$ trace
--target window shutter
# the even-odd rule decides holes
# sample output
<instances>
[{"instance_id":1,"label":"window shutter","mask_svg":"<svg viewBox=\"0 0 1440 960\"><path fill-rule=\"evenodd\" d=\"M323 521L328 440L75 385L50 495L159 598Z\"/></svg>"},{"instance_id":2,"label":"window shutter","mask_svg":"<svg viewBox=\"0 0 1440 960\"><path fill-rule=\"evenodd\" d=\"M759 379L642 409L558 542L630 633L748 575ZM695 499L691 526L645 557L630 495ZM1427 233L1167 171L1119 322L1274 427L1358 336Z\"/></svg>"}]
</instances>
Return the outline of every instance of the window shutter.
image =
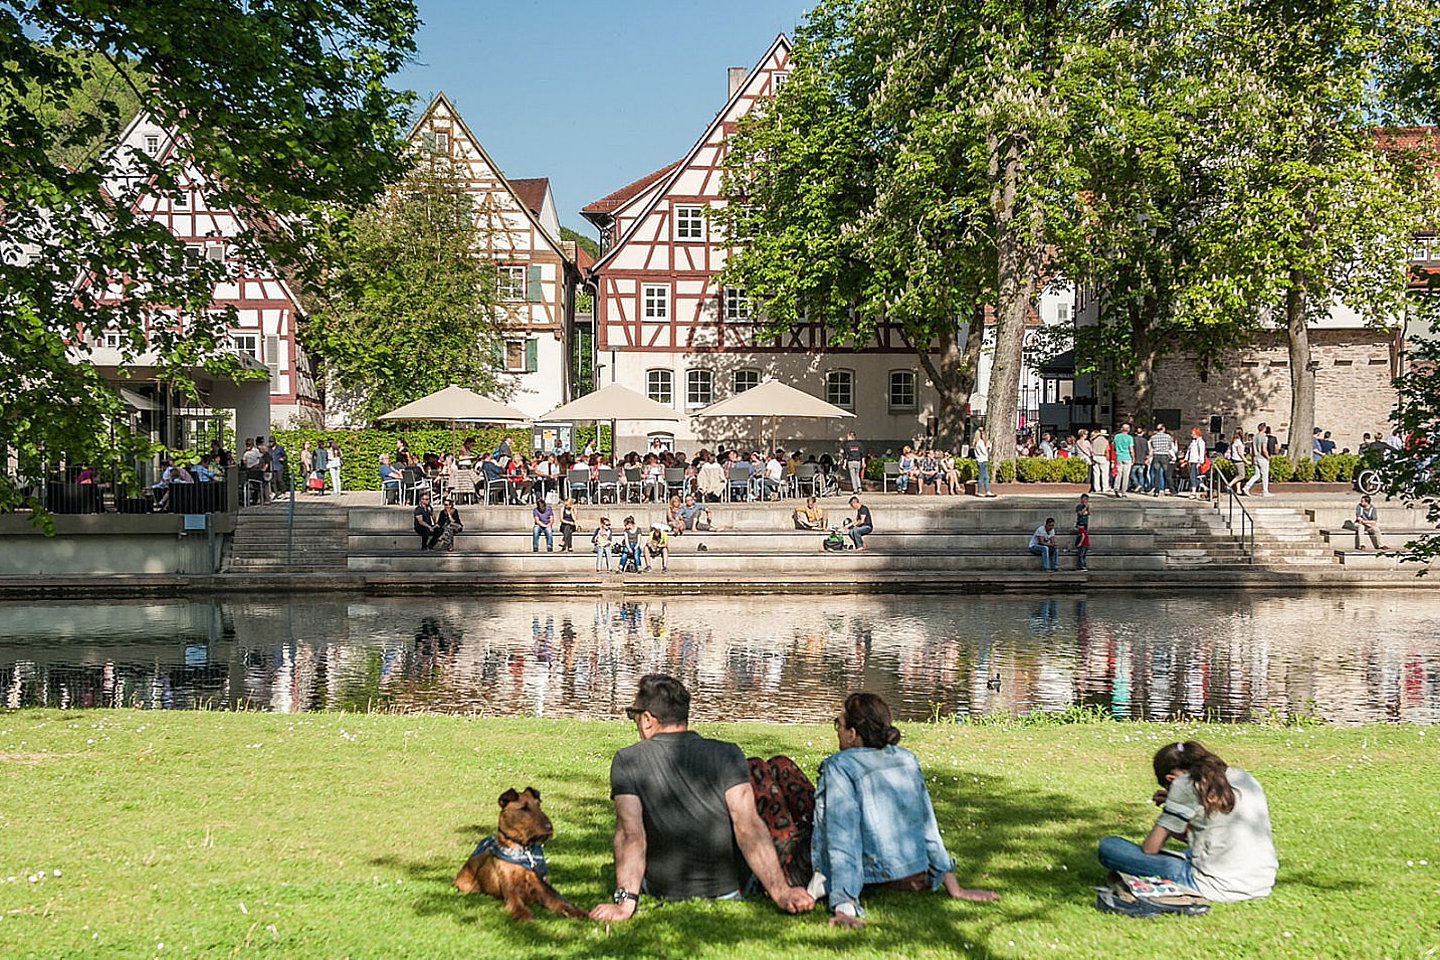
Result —
<instances>
[{"instance_id":1,"label":"window shutter","mask_svg":"<svg viewBox=\"0 0 1440 960\"><path fill-rule=\"evenodd\" d=\"M527 286L527 300L531 302L540 302L542 299L541 272L542 268L538 265L532 265L528 267Z\"/></svg>"},{"instance_id":2,"label":"window shutter","mask_svg":"<svg viewBox=\"0 0 1440 960\"><path fill-rule=\"evenodd\" d=\"M504 370L506 367L506 348L504 342L497 342L493 344L493 357L495 367L499 370Z\"/></svg>"},{"instance_id":3,"label":"window shutter","mask_svg":"<svg viewBox=\"0 0 1440 960\"><path fill-rule=\"evenodd\" d=\"M525 346L525 371L531 373L536 372L538 368L538 339L534 338L526 339Z\"/></svg>"},{"instance_id":4,"label":"window shutter","mask_svg":"<svg viewBox=\"0 0 1440 960\"><path fill-rule=\"evenodd\" d=\"M279 337L275 335L266 335L265 340L265 361L270 371L270 390L272 394L282 392L280 386Z\"/></svg>"}]
</instances>

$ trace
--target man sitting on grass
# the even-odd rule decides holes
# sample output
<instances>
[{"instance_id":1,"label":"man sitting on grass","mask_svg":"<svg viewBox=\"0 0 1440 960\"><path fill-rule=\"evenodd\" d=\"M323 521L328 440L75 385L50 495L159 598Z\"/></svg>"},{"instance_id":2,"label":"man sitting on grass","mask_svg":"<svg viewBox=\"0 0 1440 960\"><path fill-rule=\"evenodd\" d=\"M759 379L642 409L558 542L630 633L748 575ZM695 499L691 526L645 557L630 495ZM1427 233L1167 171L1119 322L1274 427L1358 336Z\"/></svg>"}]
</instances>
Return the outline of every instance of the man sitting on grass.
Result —
<instances>
[{"instance_id":1,"label":"man sitting on grass","mask_svg":"<svg viewBox=\"0 0 1440 960\"><path fill-rule=\"evenodd\" d=\"M616 816L614 847L617 888L612 903L601 903L590 912L591 919L614 922L631 918L643 893L663 900L704 899L740 899L757 880L779 908L793 914L813 909L816 900L802 887L791 886L782 868L768 829L758 813L749 765L743 752L733 743L703 738L688 729L689 693L681 682L662 673L642 676L632 705L625 712L635 723L641 741L619 751L613 759L610 777Z\"/></svg>"}]
</instances>

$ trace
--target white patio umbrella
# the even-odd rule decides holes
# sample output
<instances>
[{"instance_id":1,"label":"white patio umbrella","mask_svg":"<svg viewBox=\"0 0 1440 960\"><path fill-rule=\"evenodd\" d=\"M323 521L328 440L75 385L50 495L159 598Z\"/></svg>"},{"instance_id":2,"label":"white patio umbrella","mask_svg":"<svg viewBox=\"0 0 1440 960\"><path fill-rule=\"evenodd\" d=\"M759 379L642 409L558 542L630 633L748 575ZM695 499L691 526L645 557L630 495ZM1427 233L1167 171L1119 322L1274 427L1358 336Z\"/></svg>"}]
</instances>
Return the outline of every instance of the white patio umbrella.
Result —
<instances>
[{"instance_id":1,"label":"white patio umbrella","mask_svg":"<svg viewBox=\"0 0 1440 960\"><path fill-rule=\"evenodd\" d=\"M582 421L599 423L608 420L612 426L612 454L616 441L616 423L620 420L678 422L686 419L685 415L624 386L614 383L563 405L535 419L537 423Z\"/></svg>"},{"instance_id":2,"label":"white patio umbrella","mask_svg":"<svg viewBox=\"0 0 1440 960\"><path fill-rule=\"evenodd\" d=\"M380 416L381 421L426 421L449 422L452 428L452 452L459 449L456 439L456 425L461 422L504 425L530 422L531 418L522 412L466 388L452 385Z\"/></svg>"},{"instance_id":3,"label":"white patio umbrella","mask_svg":"<svg viewBox=\"0 0 1440 960\"><path fill-rule=\"evenodd\" d=\"M775 448L776 421L782 418L834 419L853 418L855 414L774 379L765 381L753 388L711 405L693 414L698 418L765 418L770 429L771 451Z\"/></svg>"}]
</instances>

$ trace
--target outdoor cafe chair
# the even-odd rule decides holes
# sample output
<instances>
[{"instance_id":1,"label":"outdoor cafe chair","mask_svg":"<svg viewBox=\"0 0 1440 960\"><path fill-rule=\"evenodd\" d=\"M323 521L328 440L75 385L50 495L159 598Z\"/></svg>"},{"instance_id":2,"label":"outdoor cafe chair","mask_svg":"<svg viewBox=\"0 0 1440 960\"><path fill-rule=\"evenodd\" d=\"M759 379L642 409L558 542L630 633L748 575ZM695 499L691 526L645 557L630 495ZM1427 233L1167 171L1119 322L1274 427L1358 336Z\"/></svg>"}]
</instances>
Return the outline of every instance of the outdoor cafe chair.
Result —
<instances>
[{"instance_id":1,"label":"outdoor cafe chair","mask_svg":"<svg viewBox=\"0 0 1440 960\"><path fill-rule=\"evenodd\" d=\"M637 466L628 466L623 469L623 480L620 485L622 496L628 501L633 496L639 497L642 493L644 484L642 478L641 469Z\"/></svg>"},{"instance_id":2,"label":"outdoor cafe chair","mask_svg":"<svg viewBox=\"0 0 1440 960\"><path fill-rule=\"evenodd\" d=\"M792 478L794 485L795 495L798 496L808 488L809 495L818 496L821 482L819 464L804 463L797 466L796 471Z\"/></svg>"},{"instance_id":3,"label":"outdoor cafe chair","mask_svg":"<svg viewBox=\"0 0 1440 960\"><path fill-rule=\"evenodd\" d=\"M452 495L458 502L470 503L474 501L476 493L476 475L472 469L456 468L453 474Z\"/></svg>"},{"instance_id":4,"label":"outdoor cafe chair","mask_svg":"<svg viewBox=\"0 0 1440 960\"><path fill-rule=\"evenodd\" d=\"M620 501L620 472L613 468L603 467L599 469L595 484L596 502L604 502L604 492L608 488L614 491L615 503Z\"/></svg>"},{"instance_id":5,"label":"outdoor cafe chair","mask_svg":"<svg viewBox=\"0 0 1440 960\"><path fill-rule=\"evenodd\" d=\"M506 503L509 492L507 477L501 476L489 479L485 483L485 502L487 506L494 502L493 495L498 492L500 503Z\"/></svg>"},{"instance_id":6,"label":"outdoor cafe chair","mask_svg":"<svg viewBox=\"0 0 1440 960\"><path fill-rule=\"evenodd\" d=\"M594 497L591 485L589 467L576 467L570 469L566 474L565 478L568 496L578 501L582 499L587 502L593 501Z\"/></svg>"},{"instance_id":7,"label":"outdoor cafe chair","mask_svg":"<svg viewBox=\"0 0 1440 960\"><path fill-rule=\"evenodd\" d=\"M404 504L418 504L419 494L432 491L432 485L429 479L424 477L418 469L411 467L402 469L401 488L401 499Z\"/></svg>"},{"instance_id":8,"label":"outdoor cafe chair","mask_svg":"<svg viewBox=\"0 0 1440 960\"><path fill-rule=\"evenodd\" d=\"M666 467L665 472L666 493L675 492L683 496L690 492L688 488L688 482L685 467Z\"/></svg>"},{"instance_id":9,"label":"outdoor cafe chair","mask_svg":"<svg viewBox=\"0 0 1440 960\"><path fill-rule=\"evenodd\" d=\"M733 502L735 498L734 491L738 488L741 492L740 499L744 499L749 494L752 469L750 464L741 462L731 466L726 485L726 498L727 502Z\"/></svg>"},{"instance_id":10,"label":"outdoor cafe chair","mask_svg":"<svg viewBox=\"0 0 1440 960\"><path fill-rule=\"evenodd\" d=\"M882 482L882 492L889 492L890 486L894 484L898 492L898 480L901 474L899 463L895 461L888 461L884 463L884 472Z\"/></svg>"}]
</instances>

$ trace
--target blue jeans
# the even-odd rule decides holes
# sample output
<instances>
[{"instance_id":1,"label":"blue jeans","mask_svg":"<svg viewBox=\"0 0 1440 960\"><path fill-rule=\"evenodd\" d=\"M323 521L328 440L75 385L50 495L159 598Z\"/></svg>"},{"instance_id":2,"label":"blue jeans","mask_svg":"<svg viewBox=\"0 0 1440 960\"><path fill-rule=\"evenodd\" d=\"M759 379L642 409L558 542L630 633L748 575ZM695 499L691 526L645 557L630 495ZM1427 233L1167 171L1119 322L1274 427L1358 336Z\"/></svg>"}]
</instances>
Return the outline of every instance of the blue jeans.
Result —
<instances>
[{"instance_id":1,"label":"blue jeans","mask_svg":"<svg viewBox=\"0 0 1440 960\"><path fill-rule=\"evenodd\" d=\"M1170 480L1169 473L1170 459L1166 457L1153 461L1150 468L1151 477L1150 482L1151 492L1157 495L1162 491L1170 492Z\"/></svg>"},{"instance_id":2,"label":"blue jeans","mask_svg":"<svg viewBox=\"0 0 1440 960\"><path fill-rule=\"evenodd\" d=\"M546 540L548 551L553 551L553 530L548 526L544 526L537 524L533 526L532 535L532 552L538 552L538 545L542 532Z\"/></svg>"},{"instance_id":3,"label":"blue jeans","mask_svg":"<svg viewBox=\"0 0 1440 960\"><path fill-rule=\"evenodd\" d=\"M600 572L602 568L602 562L604 570L608 572L611 568L611 561L612 551L609 545L595 545L596 567L596 571Z\"/></svg>"},{"instance_id":4,"label":"blue jeans","mask_svg":"<svg viewBox=\"0 0 1440 960\"><path fill-rule=\"evenodd\" d=\"M642 561L643 541L631 547L628 543L623 544L619 564L619 571L623 573L628 563L636 573L641 569Z\"/></svg>"},{"instance_id":5,"label":"blue jeans","mask_svg":"<svg viewBox=\"0 0 1440 960\"><path fill-rule=\"evenodd\" d=\"M990 493L990 484L989 461L978 461L977 494L984 495Z\"/></svg>"},{"instance_id":6,"label":"blue jeans","mask_svg":"<svg viewBox=\"0 0 1440 960\"><path fill-rule=\"evenodd\" d=\"M848 533L856 549L861 549L864 545L864 537L873 532L873 526L868 524L863 524L850 527Z\"/></svg>"},{"instance_id":7,"label":"blue jeans","mask_svg":"<svg viewBox=\"0 0 1440 960\"><path fill-rule=\"evenodd\" d=\"M1129 840L1116 836L1106 836L1100 842L1098 848L1098 858L1101 864L1109 869L1140 876L1160 876L1194 889L1194 880L1189 848L1182 854L1173 852L1162 852L1158 854L1146 854L1140 846Z\"/></svg>"},{"instance_id":8,"label":"blue jeans","mask_svg":"<svg viewBox=\"0 0 1440 960\"><path fill-rule=\"evenodd\" d=\"M1031 553L1041 557L1043 570L1058 570L1058 548L1039 544L1035 544L1028 549Z\"/></svg>"},{"instance_id":9,"label":"blue jeans","mask_svg":"<svg viewBox=\"0 0 1440 960\"><path fill-rule=\"evenodd\" d=\"M1137 492L1144 492L1148 490L1148 477L1150 470L1142 463L1135 463L1131 469L1130 489Z\"/></svg>"}]
</instances>

